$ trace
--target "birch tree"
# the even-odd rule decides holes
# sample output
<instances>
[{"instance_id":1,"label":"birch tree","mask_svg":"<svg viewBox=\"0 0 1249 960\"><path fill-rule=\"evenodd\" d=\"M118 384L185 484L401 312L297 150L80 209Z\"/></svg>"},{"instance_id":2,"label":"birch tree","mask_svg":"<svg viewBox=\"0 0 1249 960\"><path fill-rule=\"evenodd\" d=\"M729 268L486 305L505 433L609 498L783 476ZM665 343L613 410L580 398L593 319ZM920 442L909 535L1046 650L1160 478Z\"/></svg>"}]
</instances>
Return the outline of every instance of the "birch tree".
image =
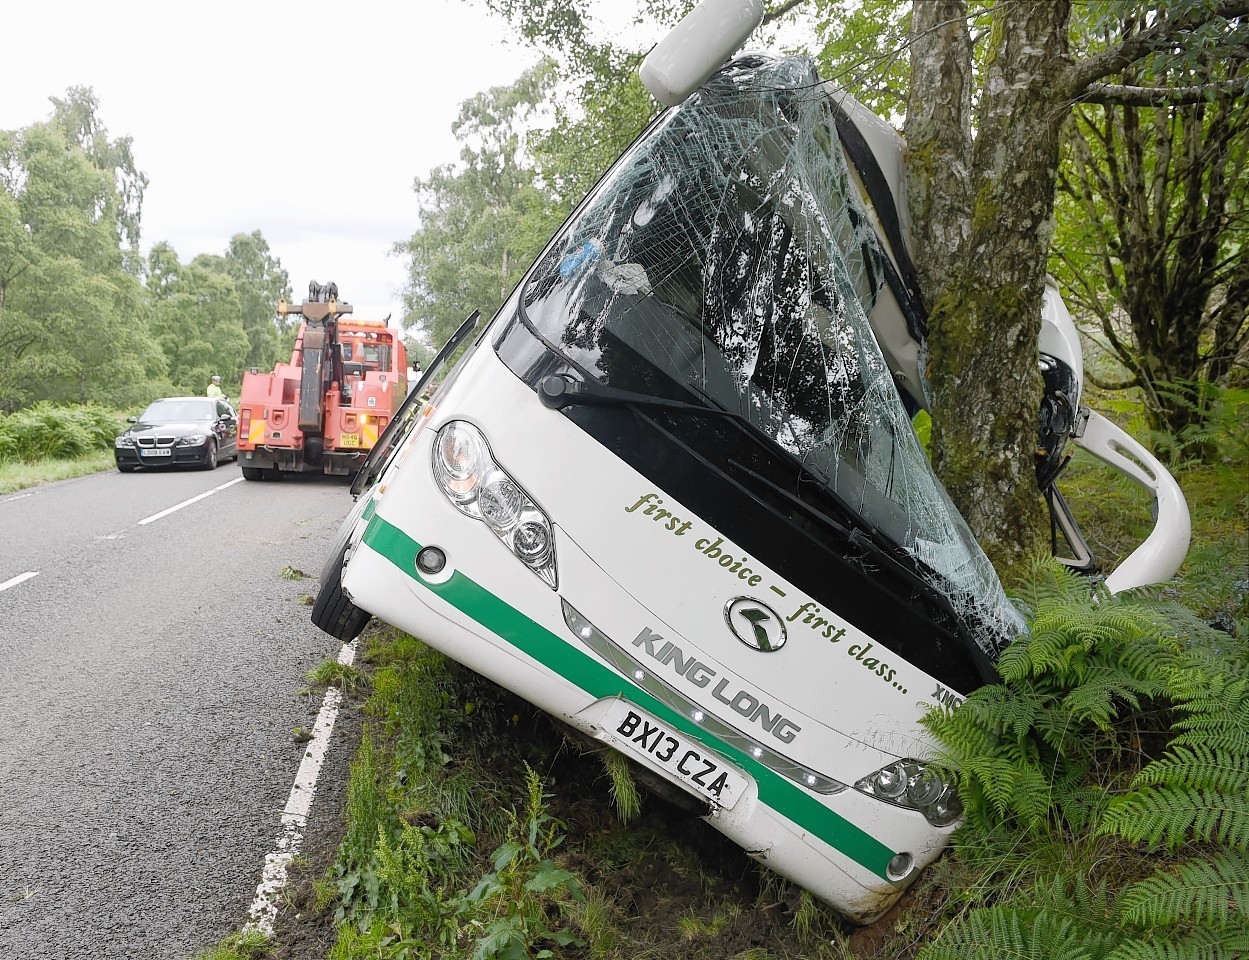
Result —
<instances>
[{"instance_id":1,"label":"birch tree","mask_svg":"<svg viewBox=\"0 0 1249 960\"><path fill-rule=\"evenodd\" d=\"M1180 51L1190 42L1223 44L1231 51L1249 8L1245 0L1160 4L1145 28L1114 37L1095 53L1072 50L1069 40L1073 4L1065 0L1037 3L1007 0L988 9L982 71L975 71L968 0L923 0L912 7L910 88L904 130L909 149L908 188L917 264L930 307L928 376L932 399L934 462L952 497L1000 570L1011 570L1042 549L1043 508L1031 475L1040 382L1035 359L1063 126L1076 102L1123 102L1147 94L1105 81L1149 56ZM1155 90L1148 94L1160 100L1204 97L1215 90L1199 83L1189 90Z\"/></svg>"}]
</instances>

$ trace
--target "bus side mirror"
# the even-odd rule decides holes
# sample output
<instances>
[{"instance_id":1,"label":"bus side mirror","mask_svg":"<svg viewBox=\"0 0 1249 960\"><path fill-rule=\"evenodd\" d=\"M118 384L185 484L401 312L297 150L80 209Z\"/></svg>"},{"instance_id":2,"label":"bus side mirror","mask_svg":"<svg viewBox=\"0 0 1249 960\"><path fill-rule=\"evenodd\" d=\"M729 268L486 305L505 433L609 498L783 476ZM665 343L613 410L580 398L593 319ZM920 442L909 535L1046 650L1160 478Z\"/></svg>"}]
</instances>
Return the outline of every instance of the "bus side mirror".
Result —
<instances>
[{"instance_id":1,"label":"bus side mirror","mask_svg":"<svg viewBox=\"0 0 1249 960\"><path fill-rule=\"evenodd\" d=\"M702 0L650 51L639 70L640 79L648 91L664 106L674 106L682 102L733 55L763 20L762 0Z\"/></svg>"}]
</instances>

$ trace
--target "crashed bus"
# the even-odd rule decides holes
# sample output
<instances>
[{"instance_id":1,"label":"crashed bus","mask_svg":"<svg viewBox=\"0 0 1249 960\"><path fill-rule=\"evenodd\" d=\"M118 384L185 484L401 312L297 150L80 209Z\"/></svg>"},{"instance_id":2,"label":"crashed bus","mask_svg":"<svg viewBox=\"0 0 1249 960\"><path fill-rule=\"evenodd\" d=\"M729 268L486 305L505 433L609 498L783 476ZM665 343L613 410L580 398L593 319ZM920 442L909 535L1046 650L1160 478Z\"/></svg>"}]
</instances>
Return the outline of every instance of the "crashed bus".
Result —
<instances>
[{"instance_id":1,"label":"crashed bus","mask_svg":"<svg viewBox=\"0 0 1249 960\"><path fill-rule=\"evenodd\" d=\"M406 631L626 757L679 791L707 821L757 859L862 924L879 917L946 845L962 814L956 790L932 762L937 749L920 720L994 679L999 651L1025 628L988 561L932 472L911 420L924 401L919 370L924 335L905 238L901 142L894 131L795 57L742 56L672 99L569 217L493 319L470 318L424 375L439 386L426 404L415 390L352 484L357 500L327 560L312 619L346 641L373 615ZM1075 329L1053 286L1046 293L1039 353L1046 386L1041 439L1051 462L1073 441L1151 490L1159 513L1156 531L1107 581L1113 590L1171 577L1188 547L1188 513L1175 481L1139 443L1081 404L1082 365ZM1073 566L1092 562L1051 477L1049 499Z\"/></svg>"}]
</instances>

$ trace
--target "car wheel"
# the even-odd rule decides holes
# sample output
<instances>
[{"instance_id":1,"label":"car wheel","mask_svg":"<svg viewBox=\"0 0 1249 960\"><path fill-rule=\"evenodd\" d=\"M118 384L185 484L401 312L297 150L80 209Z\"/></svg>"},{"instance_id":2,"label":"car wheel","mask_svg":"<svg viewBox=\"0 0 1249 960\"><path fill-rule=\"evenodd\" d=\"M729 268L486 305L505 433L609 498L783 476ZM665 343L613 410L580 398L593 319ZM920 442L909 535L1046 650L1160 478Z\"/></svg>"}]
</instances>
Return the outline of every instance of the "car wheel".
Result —
<instances>
[{"instance_id":1,"label":"car wheel","mask_svg":"<svg viewBox=\"0 0 1249 960\"><path fill-rule=\"evenodd\" d=\"M348 544L343 544L319 592L312 611L311 620L319 628L344 643L352 641L361 633L372 615L356 606L343 592L341 586L341 574L345 561Z\"/></svg>"},{"instance_id":2,"label":"car wheel","mask_svg":"<svg viewBox=\"0 0 1249 960\"><path fill-rule=\"evenodd\" d=\"M248 481L260 481L264 479L264 469L257 467L242 466L241 470L243 478Z\"/></svg>"},{"instance_id":3,"label":"car wheel","mask_svg":"<svg viewBox=\"0 0 1249 960\"><path fill-rule=\"evenodd\" d=\"M218 465L217 447L215 441L209 440L208 446L202 466L204 470L214 470Z\"/></svg>"},{"instance_id":4,"label":"car wheel","mask_svg":"<svg viewBox=\"0 0 1249 960\"><path fill-rule=\"evenodd\" d=\"M117 463L117 468L120 472L127 473L136 471L136 466L131 464Z\"/></svg>"}]
</instances>

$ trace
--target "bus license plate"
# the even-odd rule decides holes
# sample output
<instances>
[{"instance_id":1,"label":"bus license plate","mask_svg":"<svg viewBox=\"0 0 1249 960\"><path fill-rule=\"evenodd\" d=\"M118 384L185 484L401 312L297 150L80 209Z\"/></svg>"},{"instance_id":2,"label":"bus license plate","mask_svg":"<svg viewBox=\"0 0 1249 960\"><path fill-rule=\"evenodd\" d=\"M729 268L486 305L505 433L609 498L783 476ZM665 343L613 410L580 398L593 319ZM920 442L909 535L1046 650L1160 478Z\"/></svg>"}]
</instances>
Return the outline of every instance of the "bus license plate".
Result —
<instances>
[{"instance_id":1,"label":"bus license plate","mask_svg":"<svg viewBox=\"0 0 1249 960\"><path fill-rule=\"evenodd\" d=\"M344 447L360 447L360 435L357 433L349 433L340 435L340 444Z\"/></svg>"},{"instance_id":2,"label":"bus license plate","mask_svg":"<svg viewBox=\"0 0 1249 960\"><path fill-rule=\"evenodd\" d=\"M713 803L730 809L745 792L747 781L745 777L727 766L707 748L660 723L625 701L616 700L606 713L603 722L605 731L612 742L690 786Z\"/></svg>"},{"instance_id":3,"label":"bus license plate","mask_svg":"<svg viewBox=\"0 0 1249 960\"><path fill-rule=\"evenodd\" d=\"M144 449L140 450L141 455L147 457L166 457L171 456L171 450L167 448L159 448L157 449Z\"/></svg>"}]
</instances>

